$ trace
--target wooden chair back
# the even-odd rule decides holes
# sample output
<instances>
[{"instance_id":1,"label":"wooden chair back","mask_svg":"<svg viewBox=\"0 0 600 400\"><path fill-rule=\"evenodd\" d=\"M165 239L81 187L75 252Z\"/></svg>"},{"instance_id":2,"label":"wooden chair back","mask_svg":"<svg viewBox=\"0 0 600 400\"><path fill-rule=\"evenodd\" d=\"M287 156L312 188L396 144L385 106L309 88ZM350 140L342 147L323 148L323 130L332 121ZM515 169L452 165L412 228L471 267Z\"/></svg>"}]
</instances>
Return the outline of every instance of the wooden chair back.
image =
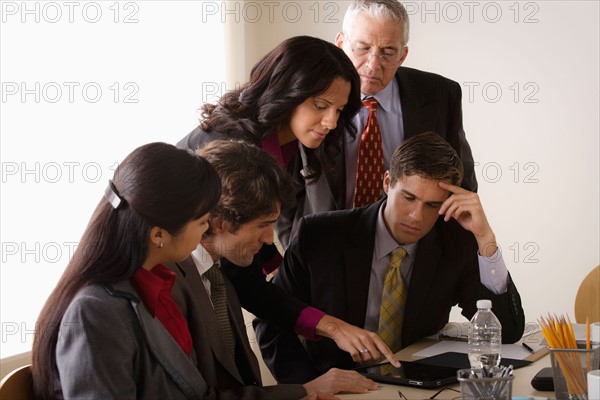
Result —
<instances>
[{"instance_id":1,"label":"wooden chair back","mask_svg":"<svg viewBox=\"0 0 600 400\"><path fill-rule=\"evenodd\" d=\"M32 376L31 369L31 365L26 365L14 370L4 377L0 383L0 400L13 400L17 399L22 400L34 400Z\"/></svg>"},{"instance_id":2,"label":"wooden chair back","mask_svg":"<svg viewBox=\"0 0 600 400\"><path fill-rule=\"evenodd\" d=\"M600 265L594 268L584 279L581 284L577 293L575 301L575 318L577 323L585 323L587 318L589 318L589 322L591 323L600 321Z\"/></svg>"}]
</instances>

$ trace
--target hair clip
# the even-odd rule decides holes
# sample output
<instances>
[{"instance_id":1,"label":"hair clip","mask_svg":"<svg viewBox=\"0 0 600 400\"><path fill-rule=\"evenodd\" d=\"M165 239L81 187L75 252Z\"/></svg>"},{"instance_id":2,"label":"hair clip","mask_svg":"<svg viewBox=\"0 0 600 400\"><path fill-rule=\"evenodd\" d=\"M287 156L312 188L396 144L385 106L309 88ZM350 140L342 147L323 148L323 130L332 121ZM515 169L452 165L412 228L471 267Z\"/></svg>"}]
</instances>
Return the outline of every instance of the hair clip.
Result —
<instances>
[{"instance_id":1,"label":"hair clip","mask_svg":"<svg viewBox=\"0 0 600 400\"><path fill-rule=\"evenodd\" d=\"M111 179L105 190L104 195L108 202L112 205L114 209L118 208L122 201L122 199L119 195Z\"/></svg>"}]
</instances>

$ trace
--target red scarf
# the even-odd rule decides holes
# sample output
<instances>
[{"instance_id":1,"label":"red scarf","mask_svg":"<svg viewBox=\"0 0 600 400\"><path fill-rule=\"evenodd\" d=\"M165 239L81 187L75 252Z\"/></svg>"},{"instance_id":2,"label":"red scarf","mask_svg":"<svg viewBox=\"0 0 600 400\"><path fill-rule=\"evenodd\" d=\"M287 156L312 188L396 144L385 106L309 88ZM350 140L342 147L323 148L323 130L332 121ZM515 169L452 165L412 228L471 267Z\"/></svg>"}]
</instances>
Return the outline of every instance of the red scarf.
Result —
<instances>
[{"instance_id":1,"label":"red scarf","mask_svg":"<svg viewBox=\"0 0 600 400\"><path fill-rule=\"evenodd\" d=\"M176 274L161 264L158 264L149 271L143 268L138 269L135 274L131 277L131 282L141 297L145 305L153 317L157 318L167 330L185 353L189 357L192 347L192 340L187 323L180 309L174 300L171 294L171 290L175 281Z\"/></svg>"}]
</instances>

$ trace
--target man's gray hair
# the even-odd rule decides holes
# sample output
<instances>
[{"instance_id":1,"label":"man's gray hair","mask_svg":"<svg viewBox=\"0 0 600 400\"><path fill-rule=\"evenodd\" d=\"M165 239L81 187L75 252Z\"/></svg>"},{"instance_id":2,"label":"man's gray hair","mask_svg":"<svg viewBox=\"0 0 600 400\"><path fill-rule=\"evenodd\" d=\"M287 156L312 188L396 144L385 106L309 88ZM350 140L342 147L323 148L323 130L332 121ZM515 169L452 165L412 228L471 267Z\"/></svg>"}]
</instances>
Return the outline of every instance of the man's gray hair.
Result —
<instances>
[{"instance_id":1,"label":"man's gray hair","mask_svg":"<svg viewBox=\"0 0 600 400\"><path fill-rule=\"evenodd\" d=\"M343 22L343 32L347 33L351 33L351 26L355 16L359 13L363 12L376 19L393 20L402 23L404 28L403 30L404 36L402 39L404 47L407 45L409 38L409 20L407 12L404 6L397 0L354 0L346 11Z\"/></svg>"}]
</instances>

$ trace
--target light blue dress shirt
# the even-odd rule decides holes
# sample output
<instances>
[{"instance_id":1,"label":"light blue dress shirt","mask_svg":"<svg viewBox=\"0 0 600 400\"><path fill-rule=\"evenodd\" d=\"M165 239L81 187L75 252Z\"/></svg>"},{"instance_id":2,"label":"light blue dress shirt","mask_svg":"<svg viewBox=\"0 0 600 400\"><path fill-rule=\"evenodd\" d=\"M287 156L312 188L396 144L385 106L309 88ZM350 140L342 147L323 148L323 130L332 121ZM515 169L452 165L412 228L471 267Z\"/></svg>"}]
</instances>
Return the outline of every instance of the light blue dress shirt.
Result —
<instances>
[{"instance_id":1,"label":"light blue dress shirt","mask_svg":"<svg viewBox=\"0 0 600 400\"><path fill-rule=\"evenodd\" d=\"M373 97L379 102L379 106L377 110L377 118L382 136L382 144L384 156L384 170L389 169L389 161L393 153L397 147L404 139L404 133L402 113L398 84L395 77L387 86ZM354 141L346 134L345 162L346 174L346 208L352 208L356 183L357 160L360 138L366 124L368 118L369 112L367 108L363 106L354 118L354 123L357 129L357 136ZM362 99L369 97L361 93Z\"/></svg>"},{"instance_id":2,"label":"light blue dress shirt","mask_svg":"<svg viewBox=\"0 0 600 400\"><path fill-rule=\"evenodd\" d=\"M385 276L387 271L392 251L398 247L402 247L408 252L401 263L401 272L407 286L409 288L415 255L418 247L418 243L403 245L398 244L389 232L384 221L383 214L386 204L384 201L378 212L371 272L370 279L365 324L364 329L377 333L378 329L380 308ZM478 255L479 266L481 283L489 290L496 294L506 293L508 280L508 272L502 257L501 252L497 250L493 257L483 257Z\"/></svg>"}]
</instances>

